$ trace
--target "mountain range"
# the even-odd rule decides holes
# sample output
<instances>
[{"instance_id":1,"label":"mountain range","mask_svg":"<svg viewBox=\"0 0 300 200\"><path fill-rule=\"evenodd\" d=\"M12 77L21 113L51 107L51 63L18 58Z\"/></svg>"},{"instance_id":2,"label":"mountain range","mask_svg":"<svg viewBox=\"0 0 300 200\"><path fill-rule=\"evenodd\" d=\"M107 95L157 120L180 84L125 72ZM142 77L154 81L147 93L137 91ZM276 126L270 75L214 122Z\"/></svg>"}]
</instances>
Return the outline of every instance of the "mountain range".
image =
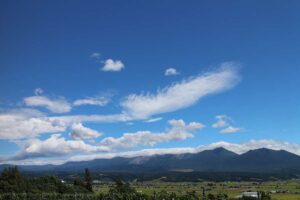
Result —
<instances>
[{"instance_id":1,"label":"mountain range","mask_svg":"<svg viewBox=\"0 0 300 200\"><path fill-rule=\"evenodd\" d=\"M165 171L181 172L203 171L218 172L278 172L286 170L293 171L300 171L300 156L283 150L274 150L263 148L249 151L242 154L237 154L224 148L217 148L215 149L202 151L198 153L172 154L147 156L131 157L116 157L109 159L98 159L87 161L68 162L61 165L23 165L17 166L24 171L33 171L40 172L44 171L67 172L78 172L88 168L94 171L103 172L128 172L132 173L147 172L167 172ZM0 165L0 170L8 166L10 165Z\"/></svg>"}]
</instances>

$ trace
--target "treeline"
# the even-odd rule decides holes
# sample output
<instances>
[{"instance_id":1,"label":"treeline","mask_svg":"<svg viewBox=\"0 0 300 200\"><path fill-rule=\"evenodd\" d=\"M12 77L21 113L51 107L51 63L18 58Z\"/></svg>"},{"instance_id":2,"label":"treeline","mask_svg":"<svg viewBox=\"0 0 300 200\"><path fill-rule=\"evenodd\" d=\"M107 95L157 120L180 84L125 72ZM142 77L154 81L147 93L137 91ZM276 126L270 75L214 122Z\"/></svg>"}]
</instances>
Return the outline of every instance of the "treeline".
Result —
<instances>
[{"instance_id":1,"label":"treeline","mask_svg":"<svg viewBox=\"0 0 300 200\"><path fill-rule=\"evenodd\" d=\"M129 172L100 172L103 174L117 176L121 177L125 180L130 181L136 180L141 181L149 181L157 179L164 177L161 181L170 182L198 182L199 180L208 181L218 182L231 181L255 181L259 182L279 180L288 180L297 178L300 176L295 174L286 172L278 173L272 173L238 172L218 172L212 171L202 172L198 171L190 172L177 172L167 171L161 172L152 171L152 172L139 173L139 172L135 173ZM61 173L62 176L68 176L70 173L67 172ZM96 173L94 178L99 179L101 178Z\"/></svg>"},{"instance_id":2,"label":"treeline","mask_svg":"<svg viewBox=\"0 0 300 200\"><path fill-rule=\"evenodd\" d=\"M61 180L57 177L53 176L46 176L31 178L26 177L22 175L19 171L17 167L12 167L6 168L2 171L0 178L0 194L9 193L26 193L30 194L51 193L65 194L70 193L85 193L92 192L92 180L91 175L88 169L85 172L85 180L81 180L80 178L75 179L74 184L66 184Z\"/></svg>"}]
</instances>

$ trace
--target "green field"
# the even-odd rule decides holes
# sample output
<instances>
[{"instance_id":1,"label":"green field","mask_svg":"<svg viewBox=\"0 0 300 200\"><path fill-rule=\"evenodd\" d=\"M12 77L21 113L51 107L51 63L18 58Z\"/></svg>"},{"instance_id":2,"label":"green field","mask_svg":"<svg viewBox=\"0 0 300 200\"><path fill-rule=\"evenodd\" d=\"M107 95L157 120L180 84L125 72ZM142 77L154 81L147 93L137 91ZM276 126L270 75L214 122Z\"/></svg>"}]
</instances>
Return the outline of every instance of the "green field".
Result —
<instances>
[{"instance_id":1,"label":"green field","mask_svg":"<svg viewBox=\"0 0 300 200\"><path fill-rule=\"evenodd\" d=\"M200 197L202 193L202 188L205 188L205 193L207 194L211 193L212 194L225 193L231 198L233 198L245 191L264 191L268 193L271 193L272 199L279 200L300 200L300 180L281 181L259 182L199 182L195 183L187 182L165 182L157 180L158 181L152 181L140 183L141 182L131 183L133 188L134 187L138 192L146 194L152 194L163 190L169 192L173 192L177 194L183 194L195 191ZM94 187L95 191L102 192L106 193L109 189L110 185L109 183L104 183Z\"/></svg>"}]
</instances>

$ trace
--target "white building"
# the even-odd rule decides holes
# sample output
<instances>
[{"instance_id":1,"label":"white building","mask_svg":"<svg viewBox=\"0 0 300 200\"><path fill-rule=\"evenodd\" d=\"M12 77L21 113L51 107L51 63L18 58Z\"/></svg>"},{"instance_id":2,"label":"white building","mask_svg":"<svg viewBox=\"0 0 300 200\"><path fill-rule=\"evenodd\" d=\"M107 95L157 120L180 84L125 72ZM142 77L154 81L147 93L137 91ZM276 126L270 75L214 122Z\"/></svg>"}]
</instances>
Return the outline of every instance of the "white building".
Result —
<instances>
[{"instance_id":1,"label":"white building","mask_svg":"<svg viewBox=\"0 0 300 200\"><path fill-rule=\"evenodd\" d=\"M258 192L243 192L242 194L237 196L237 198L248 197L250 197L257 198L258 200L259 196Z\"/></svg>"}]
</instances>

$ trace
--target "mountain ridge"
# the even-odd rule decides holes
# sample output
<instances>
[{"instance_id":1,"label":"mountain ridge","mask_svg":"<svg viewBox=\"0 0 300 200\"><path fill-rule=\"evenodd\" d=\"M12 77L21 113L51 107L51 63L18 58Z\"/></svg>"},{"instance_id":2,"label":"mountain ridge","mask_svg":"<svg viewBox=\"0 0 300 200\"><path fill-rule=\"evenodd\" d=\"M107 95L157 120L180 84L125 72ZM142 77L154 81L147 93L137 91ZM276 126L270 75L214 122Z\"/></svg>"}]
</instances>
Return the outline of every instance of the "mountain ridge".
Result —
<instances>
[{"instance_id":1,"label":"mountain ridge","mask_svg":"<svg viewBox=\"0 0 300 200\"><path fill-rule=\"evenodd\" d=\"M19 168L24 171L63 171L74 172L81 171L85 168L89 168L94 171L117 172L132 172L136 173L141 172L166 171L205 171L226 172L230 171L235 172L279 172L282 170L296 170L300 169L300 156L284 150L273 150L265 148L250 150L242 154L238 154L221 147L210 150L206 150L196 153L170 154L145 156L127 157L104 158L85 161L75 161L69 162L59 165L18 165ZM0 170L8 166L7 164L0 165Z\"/></svg>"}]
</instances>

